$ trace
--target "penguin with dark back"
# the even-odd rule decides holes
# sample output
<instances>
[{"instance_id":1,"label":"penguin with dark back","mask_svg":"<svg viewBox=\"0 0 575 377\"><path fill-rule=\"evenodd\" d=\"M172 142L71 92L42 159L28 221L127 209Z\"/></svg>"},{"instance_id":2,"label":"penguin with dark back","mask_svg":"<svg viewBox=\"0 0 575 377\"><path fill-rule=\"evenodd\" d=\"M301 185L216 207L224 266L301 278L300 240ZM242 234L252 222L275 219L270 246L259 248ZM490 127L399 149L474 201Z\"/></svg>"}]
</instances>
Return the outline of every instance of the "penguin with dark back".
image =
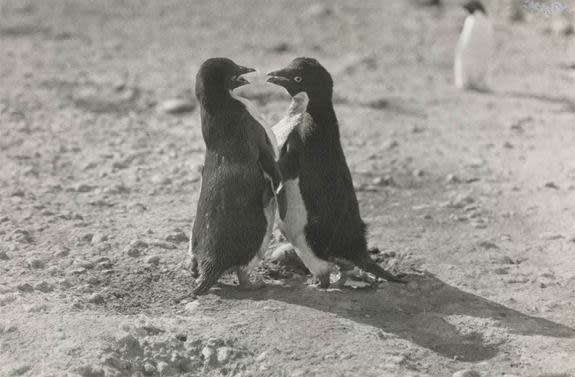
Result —
<instances>
[{"instance_id":1,"label":"penguin with dark back","mask_svg":"<svg viewBox=\"0 0 575 377\"><path fill-rule=\"evenodd\" d=\"M299 103L306 111L295 119L298 123L289 125L289 121L279 122L293 129L286 131L274 128L274 134L290 133L280 147L279 163L285 186L279 195L285 196L288 211L279 219L280 228L306 266L319 281L320 288L327 288L330 284L330 272L334 262L344 271L350 268L349 262L366 271L389 281L404 282L401 278L383 269L369 255L366 238L366 225L362 221L350 171L341 145L338 121L332 103L333 82L330 74L317 60L303 57L294 59L286 68L268 73L268 82L278 85L286 89L293 98L292 106ZM343 272L339 283L345 282L345 276Z\"/></svg>"},{"instance_id":2,"label":"penguin with dark back","mask_svg":"<svg viewBox=\"0 0 575 377\"><path fill-rule=\"evenodd\" d=\"M201 109L202 134L206 145L206 153L202 176L201 190L190 241L191 271L197 279L193 292L197 295L205 294L225 271L234 268L238 276L240 287L253 288L261 286L251 282L249 272L258 256L266 251L271 236L275 215L275 192L281 185L281 177L273 146L263 127L250 113L244 104L231 91L249 82L241 76L255 70L240 66L226 58L211 58L204 62L197 73L195 90Z\"/></svg>"}]
</instances>

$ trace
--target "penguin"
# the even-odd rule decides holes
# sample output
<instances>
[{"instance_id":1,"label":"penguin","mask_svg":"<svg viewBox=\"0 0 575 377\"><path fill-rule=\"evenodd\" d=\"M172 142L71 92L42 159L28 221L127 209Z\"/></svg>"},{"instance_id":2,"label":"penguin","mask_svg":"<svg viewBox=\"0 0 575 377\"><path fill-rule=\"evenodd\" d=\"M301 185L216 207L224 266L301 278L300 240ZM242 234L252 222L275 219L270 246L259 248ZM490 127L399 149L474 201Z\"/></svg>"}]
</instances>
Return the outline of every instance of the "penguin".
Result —
<instances>
[{"instance_id":1,"label":"penguin","mask_svg":"<svg viewBox=\"0 0 575 377\"><path fill-rule=\"evenodd\" d=\"M468 13L455 51L454 70L455 85L458 89L475 90L488 90L485 81L491 63L493 58L494 48L494 42L493 27L485 9L481 2L477 0L472 0L465 3L463 7Z\"/></svg>"},{"instance_id":2,"label":"penguin","mask_svg":"<svg viewBox=\"0 0 575 377\"><path fill-rule=\"evenodd\" d=\"M237 274L240 288L257 288L262 286L263 282L254 283L250 281L250 271L267 249L273 229L276 209L275 194L280 189L282 180L274 147L266 129L254 116L233 90L249 82L241 76L255 70L240 66L226 58L211 58L204 62L197 73L195 91L201 111L202 134L206 147L204 166L202 171L201 188L190 241L190 250L192 275L197 278L193 294L198 295L205 294L224 272L233 268Z\"/></svg>"},{"instance_id":3,"label":"penguin","mask_svg":"<svg viewBox=\"0 0 575 377\"><path fill-rule=\"evenodd\" d=\"M332 103L333 82L330 73L314 58L301 57L294 59L286 68L268 73L268 82L284 87L292 97L292 103L286 117L273 127L280 151L279 166L283 181L283 188L278 195L284 197L287 208L284 214L279 216L278 225L283 234L294 247L297 254L318 281L320 289L330 286L330 274L334 264L342 266L351 264L388 281L403 282L401 278L383 269L369 256L366 238L366 226L360 216L358 201L354 189L351 174L341 145L338 121Z\"/></svg>"}]
</instances>

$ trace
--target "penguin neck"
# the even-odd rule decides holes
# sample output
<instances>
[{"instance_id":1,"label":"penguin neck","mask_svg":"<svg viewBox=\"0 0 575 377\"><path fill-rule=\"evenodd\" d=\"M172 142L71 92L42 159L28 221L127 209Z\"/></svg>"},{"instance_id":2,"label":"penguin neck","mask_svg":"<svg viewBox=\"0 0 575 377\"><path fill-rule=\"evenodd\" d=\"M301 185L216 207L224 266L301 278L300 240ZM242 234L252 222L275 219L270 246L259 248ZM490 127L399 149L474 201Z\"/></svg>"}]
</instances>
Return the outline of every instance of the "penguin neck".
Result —
<instances>
[{"instance_id":1,"label":"penguin neck","mask_svg":"<svg viewBox=\"0 0 575 377\"><path fill-rule=\"evenodd\" d=\"M312 132L324 135L330 135L339 138L339 128L337 119L331 98L315 99L311 97L307 105L307 111L313 119L315 126Z\"/></svg>"},{"instance_id":2,"label":"penguin neck","mask_svg":"<svg viewBox=\"0 0 575 377\"><path fill-rule=\"evenodd\" d=\"M201 110L201 121L203 138L208 148L215 148L223 142L234 140L243 132L242 128L238 126L238 121L244 108L242 103L232 98L228 93L227 98L223 97L217 101L213 101L202 102Z\"/></svg>"},{"instance_id":3,"label":"penguin neck","mask_svg":"<svg viewBox=\"0 0 575 377\"><path fill-rule=\"evenodd\" d=\"M202 107L211 117L217 117L221 115L226 115L230 113L241 109L241 103L234 99L228 90L223 89L221 90L214 90L210 92L203 96L200 100Z\"/></svg>"}]
</instances>

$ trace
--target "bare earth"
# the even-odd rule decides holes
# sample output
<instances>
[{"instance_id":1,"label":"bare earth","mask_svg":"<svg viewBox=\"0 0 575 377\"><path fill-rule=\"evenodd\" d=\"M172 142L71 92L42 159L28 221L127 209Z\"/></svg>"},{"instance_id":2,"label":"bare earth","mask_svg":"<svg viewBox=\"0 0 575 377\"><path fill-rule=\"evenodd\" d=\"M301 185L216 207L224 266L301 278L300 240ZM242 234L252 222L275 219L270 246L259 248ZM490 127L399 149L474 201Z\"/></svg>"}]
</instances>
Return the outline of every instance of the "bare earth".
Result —
<instances>
[{"instance_id":1,"label":"bare earth","mask_svg":"<svg viewBox=\"0 0 575 377\"><path fill-rule=\"evenodd\" d=\"M492 78L492 93L463 93L452 88L452 55L465 13L451 0L443 10L414 7L414 1L293 1L1 0L0 15L0 376L161 376L448 376L461 369L472 369L484 376L575 376L575 38L556 31L558 19L532 13L524 23L510 23L502 3L493 1L499 47ZM333 74L343 143L357 188L362 213L370 229L369 243L382 249L381 260L390 268L410 273L407 287L383 282L376 288L361 288L358 282L342 290L321 291L307 286L306 278L270 263L259 271L269 280L277 279L281 284L256 292L238 291L231 276L198 302L189 298L193 281L185 269L187 241L200 185L199 177L204 149L197 110L181 115L166 114L164 101L171 98L193 99L193 75L204 58L223 55L266 72L302 55L317 57ZM262 83L242 90L272 121L280 119L289 102L282 89Z\"/></svg>"}]
</instances>

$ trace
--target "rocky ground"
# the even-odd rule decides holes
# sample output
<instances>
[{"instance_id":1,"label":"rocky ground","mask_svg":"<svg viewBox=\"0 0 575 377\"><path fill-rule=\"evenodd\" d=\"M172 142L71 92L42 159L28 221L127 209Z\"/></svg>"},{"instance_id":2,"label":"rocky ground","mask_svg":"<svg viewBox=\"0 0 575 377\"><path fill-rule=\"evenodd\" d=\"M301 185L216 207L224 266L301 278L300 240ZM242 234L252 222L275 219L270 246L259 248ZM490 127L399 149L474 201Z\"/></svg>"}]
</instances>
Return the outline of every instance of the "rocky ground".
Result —
<instances>
[{"instance_id":1,"label":"rocky ground","mask_svg":"<svg viewBox=\"0 0 575 377\"><path fill-rule=\"evenodd\" d=\"M1 0L0 11L0 376L413 376L575 376L575 37L562 15L549 16L527 9L524 22L511 22L509 8L499 1L491 1L498 43L490 93L463 93L452 88L452 54L465 14L452 0L441 9L417 5L418 1L240 1L55 0L49 1ZM231 276L200 300L189 299L192 280L185 269L187 240L199 191L199 177L204 149L192 89L195 70L205 58L223 55L266 72L302 55L317 57L333 74L342 139L355 182L363 216L370 227L370 244L382 250L378 258L390 268L411 273L407 287L382 282L374 289L355 282L341 291L308 288L306 277L269 261L259 272L282 283L257 292L239 292ZM242 90L274 122L284 113L289 100L280 88L261 83ZM575 3L561 0L571 10Z\"/></svg>"}]
</instances>

